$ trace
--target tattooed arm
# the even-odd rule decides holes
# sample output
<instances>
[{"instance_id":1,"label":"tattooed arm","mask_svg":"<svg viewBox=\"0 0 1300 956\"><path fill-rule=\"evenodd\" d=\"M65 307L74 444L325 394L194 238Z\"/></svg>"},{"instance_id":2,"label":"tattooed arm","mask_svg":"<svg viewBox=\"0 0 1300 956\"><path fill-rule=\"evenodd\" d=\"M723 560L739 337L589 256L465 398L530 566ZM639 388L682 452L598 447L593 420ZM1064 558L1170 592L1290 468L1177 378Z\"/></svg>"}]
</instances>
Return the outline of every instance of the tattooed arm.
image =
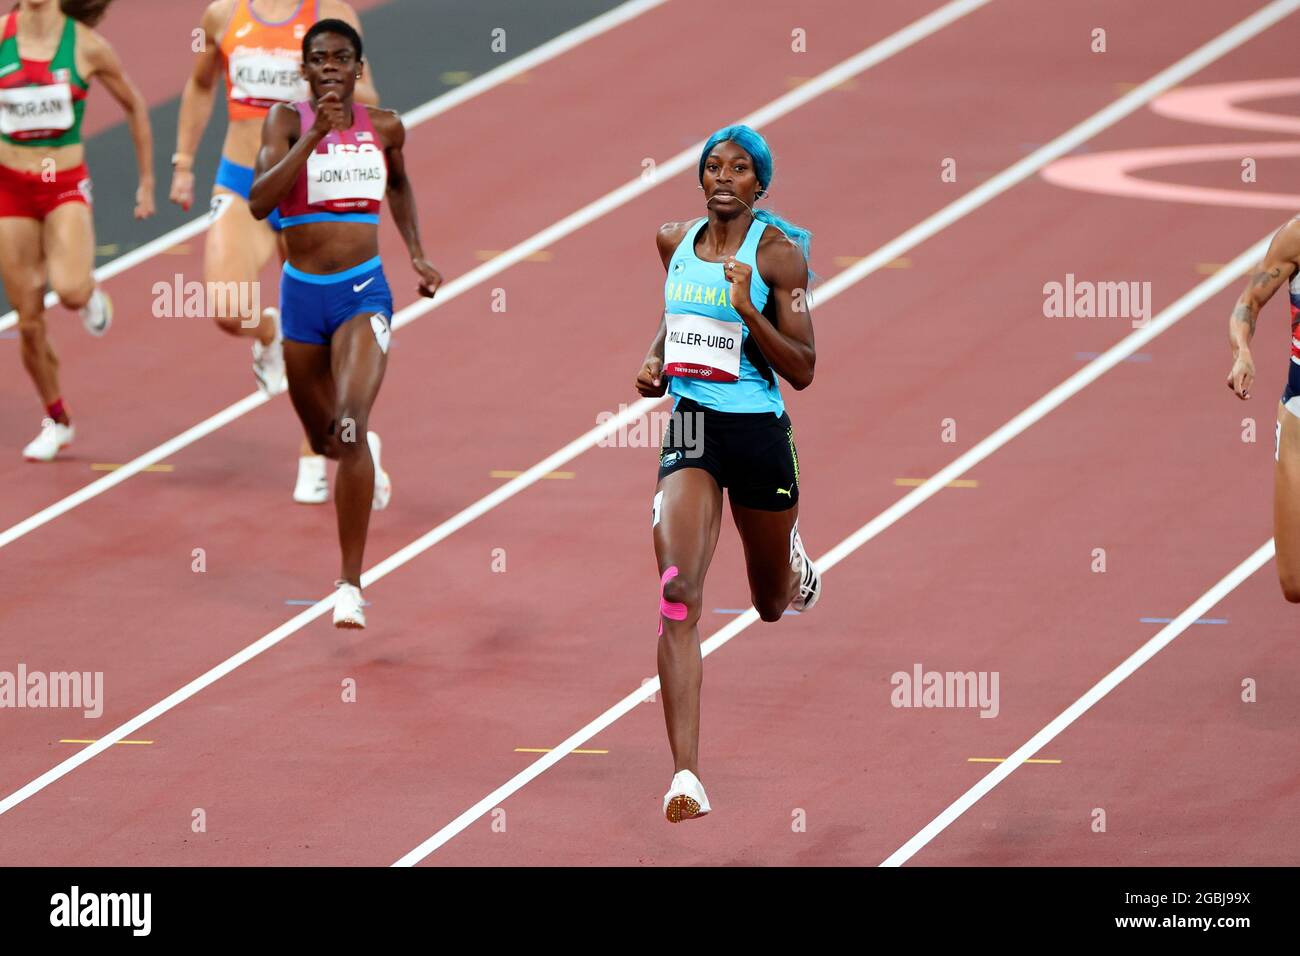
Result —
<instances>
[{"instance_id":1,"label":"tattooed arm","mask_svg":"<svg viewBox=\"0 0 1300 956\"><path fill-rule=\"evenodd\" d=\"M1300 221L1292 220L1275 235L1262 263L1252 270L1250 281L1236 302L1229 321L1229 337L1234 359L1234 363L1226 384L1241 399L1248 399L1255 375L1255 369L1250 347L1260 310L1281 286L1285 286L1300 267Z\"/></svg>"}]
</instances>

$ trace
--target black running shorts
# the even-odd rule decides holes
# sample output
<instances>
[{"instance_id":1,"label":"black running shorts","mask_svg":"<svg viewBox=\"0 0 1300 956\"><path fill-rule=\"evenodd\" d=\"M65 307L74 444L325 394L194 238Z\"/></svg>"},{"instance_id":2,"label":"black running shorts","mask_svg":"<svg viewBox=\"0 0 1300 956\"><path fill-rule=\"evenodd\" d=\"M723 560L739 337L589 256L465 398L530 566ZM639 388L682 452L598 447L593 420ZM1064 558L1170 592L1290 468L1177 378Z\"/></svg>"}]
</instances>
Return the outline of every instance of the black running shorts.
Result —
<instances>
[{"instance_id":1,"label":"black running shorts","mask_svg":"<svg viewBox=\"0 0 1300 956\"><path fill-rule=\"evenodd\" d=\"M726 489L732 502L743 507L769 511L784 511L792 507L799 499L799 468L789 414L721 412L682 397L677 403L663 438L658 475L659 481L685 468L701 468L710 473L721 489Z\"/></svg>"}]
</instances>

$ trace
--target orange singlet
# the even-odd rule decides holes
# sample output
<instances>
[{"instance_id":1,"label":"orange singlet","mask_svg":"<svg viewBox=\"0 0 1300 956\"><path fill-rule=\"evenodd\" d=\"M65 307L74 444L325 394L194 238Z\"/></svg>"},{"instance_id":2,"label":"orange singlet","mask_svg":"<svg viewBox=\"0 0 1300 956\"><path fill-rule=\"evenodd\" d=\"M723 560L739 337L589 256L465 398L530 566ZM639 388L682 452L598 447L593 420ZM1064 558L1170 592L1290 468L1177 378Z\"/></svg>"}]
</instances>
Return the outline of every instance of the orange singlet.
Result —
<instances>
[{"instance_id":1,"label":"orange singlet","mask_svg":"<svg viewBox=\"0 0 1300 956\"><path fill-rule=\"evenodd\" d=\"M251 8L252 0L238 0L234 13L220 41L220 48L225 65L228 113L231 120L262 119L276 102L291 103L308 99L308 85L301 75L301 43L307 31L317 20L318 0L301 0L292 16L282 22L269 22L261 19Z\"/></svg>"}]
</instances>

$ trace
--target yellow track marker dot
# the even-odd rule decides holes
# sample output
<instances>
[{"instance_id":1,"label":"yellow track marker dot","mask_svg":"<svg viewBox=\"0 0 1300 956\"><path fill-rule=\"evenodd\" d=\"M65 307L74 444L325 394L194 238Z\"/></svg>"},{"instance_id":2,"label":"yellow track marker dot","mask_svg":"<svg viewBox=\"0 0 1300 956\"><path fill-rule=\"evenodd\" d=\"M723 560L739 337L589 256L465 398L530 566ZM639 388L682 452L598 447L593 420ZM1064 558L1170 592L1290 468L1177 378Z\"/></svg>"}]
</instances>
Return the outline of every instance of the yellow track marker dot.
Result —
<instances>
[{"instance_id":1,"label":"yellow track marker dot","mask_svg":"<svg viewBox=\"0 0 1300 956\"><path fill-rule=\"evenodd\" d=\"M492 470L489 477L506 479L520 477L524 472L511 470ZM576 473L567 471L555 471L544 474L543 478L548 480L565 479L573 479Z\"/></svg>"},{"instance_id":2,"label":"yellow track marker dot","mask_svg":"<svg viewBox=\"0 0 1300 956\"><path fill-rule=\"evenodd\" d=\"M468 71L446 71L441 74L440 78L443 83L449 85L461 85L473 78L473 74Z\"/></svg>"},{"instance_id":3,"label":"yellow track marker dot","mask_svg":"<svg viewBox=\"0 0 1300 956\"><path fill-rule=\"evenodd\" d=\"M576 749L569 752L576 754L603 755L609 754L609 750ZM552 748L515 748L515 752L520 753L547 753L551 752Z\"/></svg>"},{"instance_id":4,"label":"yellow track marker dot","mask_svg":"<svg viewBox=\"0 0 1300 956\"><path fill-rule=\"evenodd\" d=\"M125 745L150 745L154 744L154 740L122 740L113 742L116 744ZM58 742L68 744L92 744L98 741L91 739L62 739Z\"/></svg>"},{"instance_id":5,"label":"yellow track marker dot","mask_svg":"<svg viewBox=\"0 0 1300 956\"><path fill-rule=\"evenodd\" d=\"M1005 762L1006 758L989 758L973 757L967 759L968 762L979 763L1000 763ZM1060 764L1063 762L1059 759L1031 758L1024 761L1025 763L1048 764Z\"/></svg>"},{"instance_id":6,"label":"yellow track marker dot","mask_svg":"<svg viewBox=\"0 0 1300 956\"><path fill-rule=\"evenodd\" d=\"M99 256L112 255L117 253L119 248L119 244L115 243L99 245L96 246L96 255Z\"/></svg>"},{"instance_id":7,"label":"yellow track marker dot","mask_svg":"<svg viewBox=\"0 0 1300 956\"><path fill-rule=\"evenodd\" d=\"M539 250L527 256L524 261L537 262L548 262L552 260L552 253L548 250ZM503 250L480 249L475 251L475 256L478 261L488 261L493 259L502 254Z\"/></svg>"},{"instance_id":8,"label":"yellow track marker dot","mask_svg":"<svg viewBox=\"0 0 1300 956\"><path fill-rule=\"evenodd\" d=\"M1139 84L1128 82L1118 82L1112 84L1113 90L1116 94L1123 95L1128 93L1137 88Z\"/></svg>"},{"instance_id":9,"label":"yellow track marker dot","mask_svg":"<svg viewBox=\"0 0 1300 956\"><path fill-rule=\"evenodd\" d=\"M123 467L121 464L111 463L92 463L90 467L95 471L102 471L111 472ZM169 473L174 471L174 466L170 464L156 464L145 467L144 471L153 472L162 472Z\"/></svg>"},{"instance_id":10,"label":"yellow track marker dot","mask_svg":"<svg viewBox=\"0 0 1300 956\"><path fill-rule=\"evenodd\" d=\"M957 479L948 483L945 487L954 488L976 488L980 486L978 480L966 479ZM896 486L915 487L922 485L929 479L919 478L895 478L894 483Z\"/></svg>"},{"instance_id":11,"label":"yellow track marker dot","mask_svg":"<svg viewBox=\"0 0 1300 956\"><path fill-rule=\"evenodd\" d=\"M190 243L181 243L163 250L163 255L186 255L190 253L191 247Z\"/></svg>"},{"instance_id":12,"label":"yellow track marker dot","mask_svg":"<svg viewBox=\"0 0 1300 956\"><path fill-rule=\"evenodd\" d=\"M866 258L859 256L837 256L832 260L836 266L842 268L846 268L852 266ZM885 264L884 268L889 269L904 269L911 268L912 264L912 260L907 257L898 257Z\"/></svg>"}]
</instances>

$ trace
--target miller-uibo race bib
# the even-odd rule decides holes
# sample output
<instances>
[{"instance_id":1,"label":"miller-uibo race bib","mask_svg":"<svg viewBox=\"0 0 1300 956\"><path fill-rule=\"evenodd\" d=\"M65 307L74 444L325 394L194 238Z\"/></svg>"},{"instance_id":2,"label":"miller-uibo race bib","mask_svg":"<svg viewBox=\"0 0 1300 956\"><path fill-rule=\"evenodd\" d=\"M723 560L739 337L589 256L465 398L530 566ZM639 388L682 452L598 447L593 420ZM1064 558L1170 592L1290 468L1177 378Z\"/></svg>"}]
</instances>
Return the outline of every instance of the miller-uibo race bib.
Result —
<instances>
[{"instance_id":1,"label":"miller-uibo race bib","mask_svg":"<svg viewBox=\"0 0 1300 956\"><path fill-rule=\"evenodd\" d=\"M60 134L72 128L75 121L71 89L67 82L48 85L19 87L0 91L0 132L15 139L34 138L46 138L51 134Z\"/></svg>"},{"instance_id":2,"label":"miller-uibo race bib","mask_svg":"<svg viewBox=\"0 0 1300 956\"><path fill-rule=\"evenodd\" d=\"M665 314L667 330L665 341L665 375L719 382L736 382L739 376L743 328L741 324L698 315Z\"/></svg>"},{"instance_id":3,"label":"miller-uibo race bib","mask_svg":"<svg viewBox=\"0 0 1300 956\"><path fill-rule=\"evenodd\" d=\"M236 50L229 60L229 69L232 99L253 106L268 107L280 102L291 102L306 99L309 94L308 84L301 74L301 61L299 57L278 55L261 51L242 48Z\"/></svg>"},{"instance_id":4,"label":"miller-uibo race bib","mask_svg":"<svg viewBox=\"0 0 1300 956\"><path fill-rule=\"evenodd\" d=\"M322 204L332 209L344 209L361 205L369 201L382 201L385 195L387 179L387 167L382 150L374 144L331 143L327 152L316 151L309 156L307 164L307 198L310 205Z\"/></svg>"}]
</instances>

